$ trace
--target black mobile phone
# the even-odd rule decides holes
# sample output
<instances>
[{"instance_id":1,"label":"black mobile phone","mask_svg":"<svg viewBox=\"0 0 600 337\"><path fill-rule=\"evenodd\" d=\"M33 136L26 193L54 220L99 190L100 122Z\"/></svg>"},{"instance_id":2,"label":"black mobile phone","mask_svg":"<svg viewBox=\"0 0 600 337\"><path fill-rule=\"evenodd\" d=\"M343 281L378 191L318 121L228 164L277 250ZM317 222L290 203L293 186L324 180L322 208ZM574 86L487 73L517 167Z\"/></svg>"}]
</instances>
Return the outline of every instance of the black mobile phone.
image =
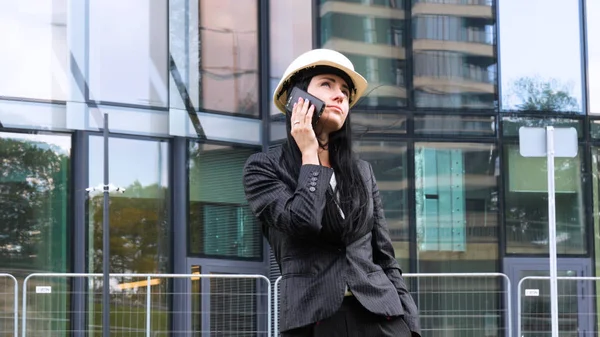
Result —
<instances>
[{"instance_id":1,"label":"black mobile phone","mask_svg":"<svg viewBox=\"0 0 600 337\"><path fill-rule=\"evenodd\" d=\"M313 113L312 122L313 127L315 126L318 120L321 116L323 112L325 107L325 103L321 100L316 97L297 87L294 87L288 98L286 105L286 110L291 114L293 110L294 103L298 102L299 98L308 99L309 101L315 108Z\"/></svg>"}]
</instances>

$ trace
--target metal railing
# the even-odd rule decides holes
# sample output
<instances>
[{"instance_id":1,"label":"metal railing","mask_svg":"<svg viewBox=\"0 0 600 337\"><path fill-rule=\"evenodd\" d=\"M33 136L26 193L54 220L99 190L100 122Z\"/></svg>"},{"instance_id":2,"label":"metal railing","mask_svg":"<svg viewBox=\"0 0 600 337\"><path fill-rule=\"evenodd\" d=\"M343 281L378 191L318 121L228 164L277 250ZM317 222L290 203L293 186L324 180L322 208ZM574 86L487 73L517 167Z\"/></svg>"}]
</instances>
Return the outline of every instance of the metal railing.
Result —
<instances>
[{"instance_id":1,"label":"metal railing","mask_svg":"<svg viewBox=\"0 0 600 337\"><path fill-rule=\"evenodd\" d=\"M206 274L110 274L111 330L114 334L132 336L167 336L176 333L222 334L278 336L280 287L281 276L272 285L264 275ZM418 304L423 337L452 336L513 336L513 329L519 337L546 334L550 328L550 305L549 276L529 276L521 279L517 286L516 321L513 326L511 282L504 273L471 273L403 274L411 294ZM1 317L0 334L4 336L51 336L68 335L77 331L99 336L101 332L102 286L102 274L83 274L42 273L27 275L21 288L16 278L9 274L0 274L4 286L0 291ZM559 325L561 336L597 336L600 332L599 297L595 289L600 285L600 277L558 277ZM19 309L19 295L23 296Z\"/></svg>"},{"instance_id":2,"label":"metal railing","mask_svg":"<svg viewBox=\"0 0 600 337\"><path fill-rule=\"evenodd\" d=\"M263 275L216 274L110 274L111 333L130 336L169 336L173 333L226 334L261 336L271 336L271 282ZM102 288L103 274L86 274L40 273L27 276L23 282L22 315L21 328L23 336L53 336L68 335L76 331L101 336ZM71 305L72 297L77 293L84 303L78 307ZM187 316L188 322L177 327L172 320ZM184 307L175 309L172 305L174 297L179 297L179 302L185 303ZM174 282L182 279L185 284L176 289Z\"/></svg>"},{"instance_id":3,"label":"metal railing","mask_svg":"<svg viewBox=\"0 0 600 337\"><path fill-rule=\"evenodd\" d=\"M559 336L574 337L598 336L600 332L598 328L600 324L600 318L598 311L600 300L596 293L597 286L600 285L600 277L557 277L559 320ZM517 330L518 336L532 336L551 335L550 286L550 276L529 276L521 279L518 284L518 296L517 311L518 315Z\"/></svg>"},{"instance_id":4,"label":"metal railing","mask_svg":"<svg viewBox=\"0 0 600 337\"><path fill-rule=\"evenodd\" d=\"M404 273L404 277L411 294L418 303L423 337L453 337L505 336L512 337L512 329L511 282L505 274L499 273L440 273L436 274L424 273ZM273 308L274 336L279 336L278 318L279 306L279 282L283 278L279 277L274 284Z\"/></svg>"}]
</instances>

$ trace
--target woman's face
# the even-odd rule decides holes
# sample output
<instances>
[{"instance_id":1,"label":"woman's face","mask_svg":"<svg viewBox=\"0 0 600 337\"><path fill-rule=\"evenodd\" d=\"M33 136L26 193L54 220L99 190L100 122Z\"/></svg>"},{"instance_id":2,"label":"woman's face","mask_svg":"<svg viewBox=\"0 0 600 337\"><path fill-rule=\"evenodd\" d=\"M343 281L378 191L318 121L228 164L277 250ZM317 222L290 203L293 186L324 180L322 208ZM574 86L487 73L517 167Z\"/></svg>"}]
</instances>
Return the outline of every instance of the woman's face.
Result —
<instances>
[{"instance_id":1,"label":"woman's face","mask_svg":"<svg viewBox=\"0 0 600 337\"><path fill-rule=\"evenodd\" d=\"M331 132L338 131L343 125L347 117L349 109L349 97L350 91L346 82L340 77L336 75L326 74L321 74L313 77L309 83L307 91L318 98L325 102L326 106L316 126L316 132Z\"/></svg>"}]
</instances>

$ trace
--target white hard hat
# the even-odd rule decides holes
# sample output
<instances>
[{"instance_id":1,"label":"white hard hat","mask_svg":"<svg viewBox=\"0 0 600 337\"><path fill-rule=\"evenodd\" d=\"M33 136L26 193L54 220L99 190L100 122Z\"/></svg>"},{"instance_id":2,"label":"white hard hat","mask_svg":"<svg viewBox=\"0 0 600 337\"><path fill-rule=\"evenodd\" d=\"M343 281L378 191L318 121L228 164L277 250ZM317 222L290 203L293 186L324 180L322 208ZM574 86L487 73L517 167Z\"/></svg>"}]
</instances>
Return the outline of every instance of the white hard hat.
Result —
<instances>
[{"instance_id":1,"label":"white hard hat","mask_svg":"<svg viewBox=\"0 0 600 337\"><path fill-rule=\"evenodd\" d=\"M300 71L309 68L317 66L329 66L341 70L349 76L356 91L355 92L350 103L350 108L354 105L362 95L367 88L368 84L365 78L355 71L352 62L344 55L336 51L328 49L315 49L304 53L297 57L288 67L285 71L277 87L274 92L273 100L277 108L285 114L286 112L285 106L287 99L287 94L281 90L287 89L286 82L294 75Z\"/></svg>"}]
</instances>

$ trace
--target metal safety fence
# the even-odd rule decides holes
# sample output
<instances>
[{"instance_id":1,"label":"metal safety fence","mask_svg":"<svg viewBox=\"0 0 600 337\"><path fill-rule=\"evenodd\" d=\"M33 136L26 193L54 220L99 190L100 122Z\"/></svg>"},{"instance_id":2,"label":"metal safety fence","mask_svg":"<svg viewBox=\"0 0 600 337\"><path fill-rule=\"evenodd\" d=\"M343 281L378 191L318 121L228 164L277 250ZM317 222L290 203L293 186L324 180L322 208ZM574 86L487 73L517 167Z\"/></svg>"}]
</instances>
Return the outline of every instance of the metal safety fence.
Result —
<instances>
[{"instance_id":1,"label":"metal safety fence","mask_svg":"<svg viewBox=\"0 0 600 337\"><path fill-rule=\"evenodd\" d=\"M110 295L111 335L128 336L170 336L179 334L195 336L278 336L279 287L281 278L277 279L272 288L269 279L262 275L210 274L110 274ZM423 337L481 337L512 336L511 282L504 273L447 273L443 274L404 274L409 291L418 304ZM5 281L1 291L2 315L0 330L1 336L51 336L67 336L77 332L91 336L101 336L103 274L81 274L45 273L30 275L24 278L20 293L17 280L9 274L0 274ZM594 289L600 278L563 278L559 279L559 298L561 309L561 331L572 333L575 320L580 336L596 335L599 319L594 310L598 305ZM548 287L534 282L548 282L548 277L526 277L519 284L518 317L519 336L539 336L534 331L545 331L549 318ZM19 293L22 298L19 312ZM560 334L567 337L576 334Z\"/></svg>"},{"instance_id":2,"label":"metal safety fence","mask_svg":"<svg viewBox=\"0 0 600 337\"><path fill-rule=\"evenodd\" d=\"M598 312L600 305L600 299L596 290L600 284L600 277L557 276L558 325L559 337L577 337L600 336L600 316ZM518 336L530 337L543 336L549 336L552 330L551 315L550 276L529 276L521 279L518 284L517 308L518 318L517 326Z\"/></svg>"},{"instance_id":3,"label":"metal safety fence","mask_svg":"<svg viewBox=\"0 0 600 337\"><path fill-rule=\"evenodd\" d=\"M0 273L0 336L18 336L18 283L16 278L10 274Z\"/></svg>"},{"instance_id":4,"label":"metal safety fence","mask_svg":"<svg viewBox=\"0 0 600 337\"><path fill-rule=\"evenodd\" d=\"M511 282L505 274L499 273L441 273L437 274L421 273L403 274L410 292L418 305L423 337L498 337L503 336L512 337ZM279 336L278 316L279 308L279 286L282 276L274 282L273 310L274 314L274 336Z\"/></svg>"},{"instance_id":5,"label":"metal safety fence","mask_svg":"<svg viewBox=\"0 0 600 337\"><path fill-rule=\"evenodd\" d=\"M110 307L111 335L124 336L171 336L176 334L200 336L271 336L271 284L266 276L230 274L225 275L207 274L110 274ZM102 300L103 274L44 274L28 275L23 282L22 314L21 321L22 336L68 336L77 331L88 336L102 336Z\"/></svg>"}]
</instances>

